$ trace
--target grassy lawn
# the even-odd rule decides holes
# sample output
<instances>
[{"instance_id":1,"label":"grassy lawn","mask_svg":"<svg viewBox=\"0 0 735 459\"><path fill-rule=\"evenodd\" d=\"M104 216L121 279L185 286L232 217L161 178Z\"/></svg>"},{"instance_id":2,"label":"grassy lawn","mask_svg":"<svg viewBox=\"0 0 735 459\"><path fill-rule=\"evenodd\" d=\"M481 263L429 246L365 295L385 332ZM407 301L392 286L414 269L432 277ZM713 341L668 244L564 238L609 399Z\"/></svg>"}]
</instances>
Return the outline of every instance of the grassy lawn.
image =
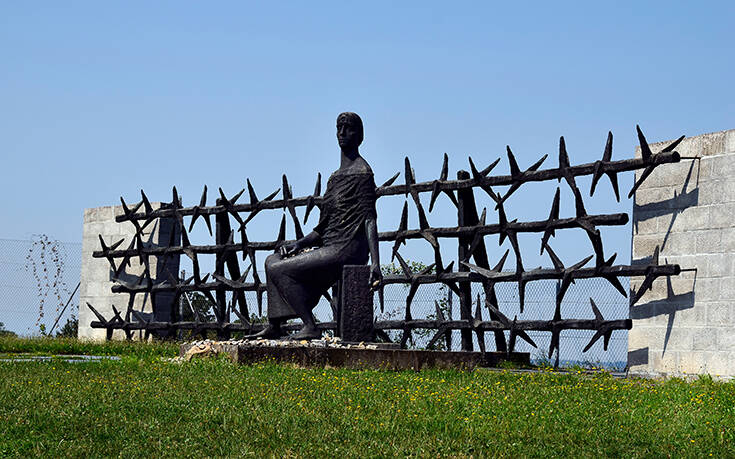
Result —
<instances>
[{"instance_id":1,"label":"grassy lawn","mask_svg":"<svg viewBox=\"0 0 735 459\"><path fill-rule=\"evenodd\" d=\"M159 357L176 355L175 346L114 343L104 352L104 344L88 352L110 355L114 348L123 360L88 363L39 362L21 363L0 362L0 456L229 456L328 457L435 456L672 456L735 456L735 384L702 379L689 383L682 381L618 380L604 374L589 377L581 374L520 374L479 370L471 373L448 371L397 372L301 369L271 364L237 366L223 360L199 361L183 364L163 362ZM0 340L0 354L21 350L43 352L42 340L29 345L22 340ZM72 354L80 352L71 341L65 344Z\"/></svg>"}]
</instances>

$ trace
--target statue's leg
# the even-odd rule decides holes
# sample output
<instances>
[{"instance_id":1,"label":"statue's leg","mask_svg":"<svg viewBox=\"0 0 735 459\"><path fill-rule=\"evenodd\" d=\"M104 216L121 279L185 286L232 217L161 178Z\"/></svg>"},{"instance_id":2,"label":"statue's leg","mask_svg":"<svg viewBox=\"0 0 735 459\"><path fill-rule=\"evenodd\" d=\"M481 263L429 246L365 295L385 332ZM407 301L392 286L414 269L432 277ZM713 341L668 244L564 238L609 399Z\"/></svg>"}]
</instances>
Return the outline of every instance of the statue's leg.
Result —
<instances>
[{"instance_id":1,"label":"statue's leg","mask_svg":"<svg viewBox=\"0 0 735 459\"><path fill-rule=\"evenodd\" d=\"M335 282L341 271L339 252L338 248L325 247L291 257L280 259L272 259L270 265L268 283L273 284L284 303L297 315L302 319L303 327L299 332L290 338L294 339L312 339L320 337L321 333L318 329L311 311L317 304L321 295Z\"/></svg>"},{"instance_id":2,"label":"statue's leg","mask_svg":"<svg viewBox=\"0 0 735 459\"><path fill-rule=\"evenodd\" d=\"M269 255L266 259L265 264L267 292L267 307L268 325L264 329L257 333L245 336L246 339L255 339L259 338L270 339L275 339L283 337L287 334L281 327L287 319L298 317L291 307L287 304L278 290L278 275L273 276L273 265L278 263L282 259L280 255L276 253Z\"/></svg>"}]
</instances>

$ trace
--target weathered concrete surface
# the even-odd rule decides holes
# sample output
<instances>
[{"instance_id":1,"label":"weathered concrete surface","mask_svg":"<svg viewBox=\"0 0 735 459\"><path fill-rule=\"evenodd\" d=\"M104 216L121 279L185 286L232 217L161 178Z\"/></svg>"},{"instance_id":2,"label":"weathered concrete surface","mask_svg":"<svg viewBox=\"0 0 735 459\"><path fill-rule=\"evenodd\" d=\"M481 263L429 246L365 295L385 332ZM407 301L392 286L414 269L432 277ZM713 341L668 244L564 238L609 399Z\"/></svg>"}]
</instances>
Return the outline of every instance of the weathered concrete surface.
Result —
<instances>
[{"instance_id":1,"label":"weathered concrete surface","mask_svg":"<svg viewBox=\"0 0 735 459\"><path fill-rule=\"evenodd\" d=\"M126 239L119 248L126 248L135 234L135 228L131 222L119 223L115 222L115 216L123 214L122 206L107 206L85 209L84 214L81 271L78 339L101 340L106 338L106 330L90 328L90 323L97 319L87 306L87 301L108 320L113 316L113 304L123 316L128 307L129 295L111 293L113 272L106 258L93 258L92 253L97 250L102 250L98 235L102 236L108 247L122 238ZM171 219L158 219L143 231L143 243L153 246L167 245L174 227ZM179 265L178 257L169 258L166 264L158 263L158 257L149 257L153 279L168 279L170 274L177 277ZM169 293L159 293L156 297L156 320L167 320L171 311L173 296ZM144 269L137 257L131 257L130 264L120 276L123 281L135 282ZM138 294L132 307L149 315L154 313L149 295ZM117 330L113 334L113 339L125 339L124 332ZM160 207L161 203L151 203L154 208Z\"/></svg>"},{"instance_id":2,"label":"weathered concrete surface","mask_svg":"<svg viewBox=\"0 0 735 459\"><path fill-rule=\"evenodd\" d=\"M657 246L661 248L661 261L680 264L682 268L697 268L696 272L686 272L669 280L661 277L631 310L633 327L629 334L629 366L632 374L651 375L681 375L706 373L724 378L735 377L735 129L685 139L676 150L683 156L699 156L699 161L682 160L679 164L660 165L635 194L632 223L633 238L632 249L633 262L646 262ZM636 290L644 279L635 277L631 282L631 289ZM667 145L668 141L650 145L654 153Z\"/></svg>"},{"instance_id":3,"label":"weathered concrete surface","mask_svg":"<svg viewBox=\"0 0 735 459\"><path fill-rule=\"evenodd\" d=\"M510 361L520 365L530 366L530 353L514 353L507 357L504 353L454 352L415 350L371 349L355 347L275 346L260 346L223 342L213 342L209 345L214 352L227 355L233 361L244 364L250 364L263 361L272 361L292 364L305 367L337 367L353 369L418 370L431 368L444 369L460 369L469 370L479 367L495 367L502 361ZM181 344L180 354L183 358L195 344Z\"/></svg>"}]
</instances>

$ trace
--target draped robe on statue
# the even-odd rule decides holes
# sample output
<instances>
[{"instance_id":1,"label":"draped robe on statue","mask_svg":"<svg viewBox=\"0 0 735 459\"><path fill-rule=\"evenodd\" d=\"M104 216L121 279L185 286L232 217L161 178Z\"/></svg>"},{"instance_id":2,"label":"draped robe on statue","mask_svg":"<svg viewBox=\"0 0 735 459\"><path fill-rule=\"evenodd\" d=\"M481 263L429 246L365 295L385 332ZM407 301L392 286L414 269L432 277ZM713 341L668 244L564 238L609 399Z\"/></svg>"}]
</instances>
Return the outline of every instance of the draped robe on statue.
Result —
<instances>
[{"instance_id":1,"label":"draped robe on statue","mask_svg":"<svg viewBox=\"0 0 735 459\"><path fill-rule=\"evenodd\" d=\"M268 314L269 319L288 319L298 317L291 305L297 304L307 306L309 311L314 308L323 294L340 278L343 265L366 264L369 257L369 248L365 225L367 219L376 219L376 188L372 171L368 168L367 172L343 172L337 171L330 176L320 209L320 221L313 230L320 235L322 245L314 250L302 252L292 256L283 257L278 253L270 255L266 260L267 292Z\"/></svg>"}]
</instances>

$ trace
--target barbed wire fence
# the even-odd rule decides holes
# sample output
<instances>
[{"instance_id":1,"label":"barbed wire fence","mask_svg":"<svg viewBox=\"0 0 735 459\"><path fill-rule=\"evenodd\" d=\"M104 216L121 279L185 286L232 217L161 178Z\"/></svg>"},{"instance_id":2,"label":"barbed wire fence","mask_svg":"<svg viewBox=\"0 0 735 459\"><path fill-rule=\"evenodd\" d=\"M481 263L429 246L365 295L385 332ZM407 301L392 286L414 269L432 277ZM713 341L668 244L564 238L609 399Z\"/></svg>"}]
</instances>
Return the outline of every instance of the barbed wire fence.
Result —
<instances>
[{"instance_id":1,"label":"barbed wire fence","mask_svg":"<svg viewBox=\"0 0 735 459\"><path fill-rule=\"evenodd\" d=\"M23 336L32 336L45 334L56 335L66 326L65 332L70 333L68 322L73 321L78 317L78 291L81 269L81 243L58 242L41 233L28 240L0 239L0 321L3 325L2 329Z\"/></svg>"},{"instance_id":2,"label":"barbed wire fence","mask_svg":"<svg viewBox=\"0 0 735 459\"><path fill-rule=\"evenodd\" d=\"M32 336L44 333L56 335L67 322L78 317L78 286L81 268L81 244L54 241L42 235L29 240L0 239L0 319L5 329L21 336ZM627 330L613 332L608 351L604 352L600 341L584 354L582 350L594 332L590 330L567 330L562 333L561 352L549 358L543 350L548 349L550 334L545 332L528 332L539 348L535 350L521 340L517 344L517 351L531 353L532 361L565 367L574 365L602 367L615 370L623 370L627 361ZM589 298L593 298L604 315L612 319L627 319L629 311L628 300L610 287L603 278L578 279L569 290L562 304L562 314L570 316L584 318L590 317ZM459 319L459 298L441 284L427 284L419 288L413 301L416 318L434 319L436 315L435 301L439 304L446 318ZM557 281L542 280L528 283L524 318L548 320L553 312L557 286ZM381 313L376 300L375 313L379 319L400 318L404 310L407 285L387 285L385 292L385 310ZM519 313L516 285L507 283L497 285L496 290L501 309L509 318ZM412 337L411 348L425 349L433 332L418 330ZM332 309L324 298L314 310L316 318L323 321L331 320ZM460 350L460 331L454 331L449 350ZM475 284L472 291L472 297L484 299L483 286ZM485 337L487 350L494 350L494 341L488 332ZM248 303L252 305L257 303L255 292L245 292ZM442 340L438 345L447 350L446 341ZM478 337L474 336L476 346Z\"/></svg>"}]
</instances>

